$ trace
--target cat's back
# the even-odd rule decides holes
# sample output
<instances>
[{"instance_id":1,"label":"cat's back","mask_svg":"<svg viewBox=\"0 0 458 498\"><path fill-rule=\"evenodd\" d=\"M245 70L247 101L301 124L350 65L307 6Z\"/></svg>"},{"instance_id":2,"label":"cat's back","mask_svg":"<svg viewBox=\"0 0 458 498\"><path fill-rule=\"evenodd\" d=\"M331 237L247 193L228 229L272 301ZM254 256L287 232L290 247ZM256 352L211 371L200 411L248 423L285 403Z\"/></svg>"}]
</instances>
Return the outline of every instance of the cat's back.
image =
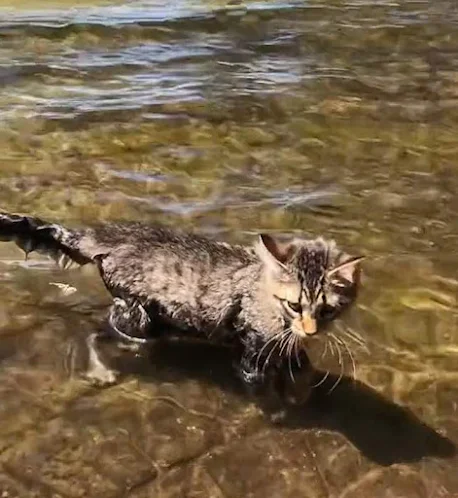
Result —
<instances>
[{"instance_id":1,"label":"cat's back","mask_svg":"<svg viewBox=\"0 0 458 498\"><path fill-rule=\"evenodd\" d=\"M178 306L183 320L195 325L196 313L208 316L209 310L219 309L221 302L230 302L232 289L256 259L251 248L230 244L188 231L170 228L159 225L147 225L140 223L124 223L108 225L88 230L81 243L93 246L93 250L104 256L100 260L100 269L103 280L112 293L131 296L143 302L157 302L170 313L176 315ZM203 317L199 322L200 327L202 323Z\"/></svg>"},{"instance_id":2,"label":"cat's back","mask_svg":"<svg viewBox=\"0 0 458 498\"><path fill-rule=\"evenodd\" d=\"M227 263L239 261L246 264L253 260L254 254L251 248L240 245L233 244L194 232L176 228L172 228L158 224L146 224L138 222L126 222L102 225L88 229L82 238L81 244L92 247L94 252L114 256L128 253L138 258L156 256L168 257L181 260L223 262Z\"/></svg>"}]
</instances>

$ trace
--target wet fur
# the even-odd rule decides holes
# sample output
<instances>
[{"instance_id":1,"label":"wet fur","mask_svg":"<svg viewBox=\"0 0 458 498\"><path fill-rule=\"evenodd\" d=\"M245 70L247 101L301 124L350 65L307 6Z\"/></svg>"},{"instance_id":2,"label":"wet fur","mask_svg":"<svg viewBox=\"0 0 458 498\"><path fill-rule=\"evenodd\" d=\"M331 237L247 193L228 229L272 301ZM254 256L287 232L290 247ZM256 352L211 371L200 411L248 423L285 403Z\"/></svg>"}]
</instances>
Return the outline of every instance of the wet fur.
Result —
<instances>
[{"instance_id":1,"label":"wet fur","mask_svg":"<svg viewBox=\"0 0 458 498\"><path fill-rule=\"evenodd\" d=\"M49 255L63 266L70 262L97 265L104 284L115 300L107 316L113 332L125 339L142 343L167 331L167 324L179 329L185 334L196 334L205 339L235 345L239 355L237 363L240 374L247 383L257 383L270 377L283 384L286 365L290 378L303 372L309 364L303 341L284 331L290 329L290 314L281 307L282 299L306 286L308 290L301 298L313 301L318 285L326 285L329 299L333 300L334 315L339 313L353 301L356 295L355 265L350 264L350 273L333 276L348 285L331 289L332 281L323 283L322 275L348 259L348 255L337 249L334 243L322 239L281 242L264 235L252 246L231 245L198 235L158 226L148 226L137 223L105 225L97 228L73 230L32 217L0 213L0 240L13 240L27 253L35 250ZM320 304L310 302L310 313L316 313Z\"/></svg>"}]
</instances>

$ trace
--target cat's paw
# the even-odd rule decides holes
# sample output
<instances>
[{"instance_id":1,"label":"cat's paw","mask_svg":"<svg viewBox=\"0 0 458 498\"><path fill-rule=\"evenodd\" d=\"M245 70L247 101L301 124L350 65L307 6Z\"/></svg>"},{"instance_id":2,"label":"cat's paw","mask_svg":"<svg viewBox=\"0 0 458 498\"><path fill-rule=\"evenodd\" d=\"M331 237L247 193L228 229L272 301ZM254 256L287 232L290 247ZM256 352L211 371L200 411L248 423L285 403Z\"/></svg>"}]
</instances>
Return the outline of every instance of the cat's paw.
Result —
<instances>
[{"instance_id":1,"label":"cat's paw","mask_svg":"<svg viewBox=\"0 0 458 498\"><path fill-rule=\"evenodd\" d=\"M298 384L291 383L285 390L285 399L288 404L293 405L305 405L308 401L312 393L312 387L309 382L303 382Z\"/></svg>"},{"instance_id":2,"label":"cat's paw","mask_svg":"<svg viewBox=\"0 0 458 498\"><path fill-rule=\"evenodd\" d=\"M284 421L287 415L287 411L285 410L279 410L274 412L269 415L270 421L275 424L278 424Z\"/></svg>"},{"instance_id":3,"label":"cat's paw","mask_svg":"<svg viewBox=\"0 0 458 498\"><path fill-rule=\"evenodd\" d=\"M89 370L85 372L84 377L88 382L94 386L99 387L104 387L112 385L116 383L119 375L119 372L102 366L98 366Z\"/></svg>"},{"instance_id":4,"label":"cat's paw","mask_svg":"<svg viewBox=\"0 0 458 498\"><path fill-rule=\"evenodd\" d=\"M120 342L120 341L116 343L117 347L119 350L128 352L133 353L138 356L142 350L144 345L135 343L130 343Z\"/></svg>"}]
</instances>

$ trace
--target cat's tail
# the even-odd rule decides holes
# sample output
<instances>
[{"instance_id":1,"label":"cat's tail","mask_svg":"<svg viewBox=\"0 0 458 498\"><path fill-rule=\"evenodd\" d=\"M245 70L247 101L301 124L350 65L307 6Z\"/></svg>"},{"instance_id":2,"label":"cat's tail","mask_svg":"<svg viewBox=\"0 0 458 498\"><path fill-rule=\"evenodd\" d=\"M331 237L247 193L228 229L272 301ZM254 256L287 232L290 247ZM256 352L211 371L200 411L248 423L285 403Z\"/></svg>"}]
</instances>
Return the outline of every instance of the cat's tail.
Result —
<instances>
[{"instance_id":1,"label":"cat's tail","mask_svg":"<svg viewBox=\"0 0 458 498\"><path fill-rule=\"evenodd\" d=\"M76 230L71 230L57 224L48 223L36 217L24 216L10 213L0 212L0 241L14 241L27 255L31 252L35 251L46 255L55 260L60 267L66 268L73 263L80 265L94 262L93 255L84 250L81 243L84 232L79 232Z\"/></svg>"}]
</instances>

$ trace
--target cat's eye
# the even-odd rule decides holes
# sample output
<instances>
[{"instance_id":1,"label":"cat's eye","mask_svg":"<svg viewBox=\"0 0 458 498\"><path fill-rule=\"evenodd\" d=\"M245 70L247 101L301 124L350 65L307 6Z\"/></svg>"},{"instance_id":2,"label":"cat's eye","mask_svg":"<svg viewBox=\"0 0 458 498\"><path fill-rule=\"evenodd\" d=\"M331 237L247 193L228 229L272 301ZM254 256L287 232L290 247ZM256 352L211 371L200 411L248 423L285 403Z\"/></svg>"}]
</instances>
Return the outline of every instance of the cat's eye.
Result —
<instances>
[{"instance_id":1,"label":"cat's eye","mask_svg":"<svg viewBox=\"0 0 458 498\"><path fill-rule=\"evenodd\" d=\"M287 300L287 304L290 309L294 312L297 313L301 313L302 311L302 307L300 303L295 303L288 301Z\"/></svg>"},{"instance_id":2,"label":"cat's eye","mask_svg":"<svg viewBox=\"0 0 458 498\"><path fill-rule=\"evenodd\" d=\"M324 304L324 305L320 307L319 314L320 318L324 320L329 320L333 318L337 313L337 311L335 307L330 306L326 304Z\"/></svg>"}]
</instances>

